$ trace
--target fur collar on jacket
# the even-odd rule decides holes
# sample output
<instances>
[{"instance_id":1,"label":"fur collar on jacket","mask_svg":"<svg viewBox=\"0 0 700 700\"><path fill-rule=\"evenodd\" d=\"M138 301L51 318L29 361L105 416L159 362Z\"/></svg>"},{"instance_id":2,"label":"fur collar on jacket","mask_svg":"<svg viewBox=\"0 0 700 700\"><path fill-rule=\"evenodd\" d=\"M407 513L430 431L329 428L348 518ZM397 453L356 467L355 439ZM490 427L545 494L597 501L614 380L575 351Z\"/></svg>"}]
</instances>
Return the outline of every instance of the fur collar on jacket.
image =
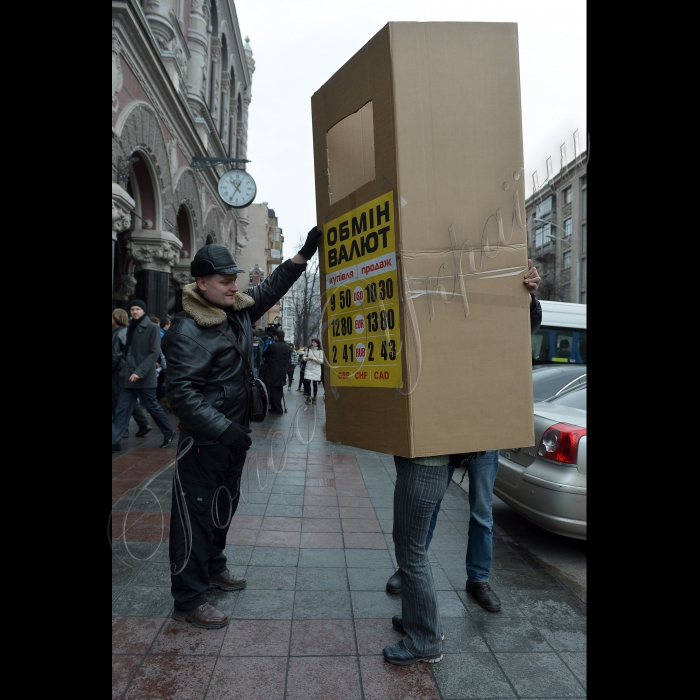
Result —
<instances>
[{"instance_id":1,"label":"fur collar on jacket","mask_svg":"<svg viewBox=\"0 0 700 700\"><path fill-rule=\"evenodd\" d=\"M198 325L205 327L212 327L221 324L226 318L226 311L210 303L196 292L196 283L192 283L185 286L183 290L182 302L184 311L192 317ZM232 310L237 311L241 311L255 303L253 299L245 293L237 292Z\"/></svg>"}]
</instances>

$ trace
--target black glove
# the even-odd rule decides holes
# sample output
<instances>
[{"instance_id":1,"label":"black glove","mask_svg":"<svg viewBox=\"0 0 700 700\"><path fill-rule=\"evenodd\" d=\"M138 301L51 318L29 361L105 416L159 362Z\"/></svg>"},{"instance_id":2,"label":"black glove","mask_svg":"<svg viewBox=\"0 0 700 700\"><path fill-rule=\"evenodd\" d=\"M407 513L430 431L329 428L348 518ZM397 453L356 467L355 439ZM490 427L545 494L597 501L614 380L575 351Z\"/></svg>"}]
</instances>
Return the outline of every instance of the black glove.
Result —
<instances>
[{"instance_id":1,"label":"black glove","mask_svg":"<svg viewBox=\"0 0 700 700\"><path fill-rule=\"evenodd\" d=\"M251 429L235 423L233 423L219 436L219 441L235 456L248 450L252 444L252 440L249 435Z\"/></svg>"},{"instance_id":2,"label":"black glove","mask_svg":"<svg viewBox=\"0 0 700 700\"><path fill-rule=\"evenodd\" d=\"M310 260L317 251L319 242L323 234L323 230L315 227L308 233L305 244L299 251L300 255L308 260Z\"/></svg>"}]
</instances>

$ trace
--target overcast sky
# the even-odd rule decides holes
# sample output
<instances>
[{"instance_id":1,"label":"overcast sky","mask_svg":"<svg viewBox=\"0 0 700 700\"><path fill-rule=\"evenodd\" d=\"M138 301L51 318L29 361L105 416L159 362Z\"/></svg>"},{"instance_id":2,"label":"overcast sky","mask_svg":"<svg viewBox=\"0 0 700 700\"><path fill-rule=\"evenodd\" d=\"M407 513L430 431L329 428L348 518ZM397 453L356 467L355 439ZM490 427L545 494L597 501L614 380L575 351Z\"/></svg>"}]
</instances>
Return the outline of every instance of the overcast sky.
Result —
<instances>
[{"instance_id":1,"label":"overcast sky","mask_svg":"<svg viewBox=\"0 0 700 700\"><path fill-rule=\"evenodd\" d=\"M551 156L555 174L560 169L560 144L566 143L567 160L574 158L573 132L578 129L581 147L586 149L586 3L581 0L501 0L490 7L482 0L234 0L242 36L249 36L256 66L253 77L248 136L248 170L257 182L257 202L266 201L276 212L285 237L284 258L293 256L295 243L315 225L315 203L311 112L311 97L335 72L389 21L468 21L517 22L519 39L526 197L532 193L532 172L537 170L540 184L546 179L546 159Z\"/></svg>"}]
</instances>

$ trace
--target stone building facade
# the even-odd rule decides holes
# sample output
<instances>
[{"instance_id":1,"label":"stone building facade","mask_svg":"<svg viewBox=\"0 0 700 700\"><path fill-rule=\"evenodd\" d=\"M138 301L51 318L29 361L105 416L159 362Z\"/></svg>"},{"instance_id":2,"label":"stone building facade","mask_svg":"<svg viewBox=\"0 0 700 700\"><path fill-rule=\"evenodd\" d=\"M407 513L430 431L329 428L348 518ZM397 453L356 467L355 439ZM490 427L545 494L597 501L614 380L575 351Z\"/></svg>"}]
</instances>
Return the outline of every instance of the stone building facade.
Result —
<instances>
[{"instance_id":1,"label":"stone building facade","mask_svg":"<svg viewBox=\"0 0 700 700\"><path fill-rule=\"evenodd\" d=\"M549 177L547 183L538 189L526 202L528 253L542 280L537 295L539 299L580 303L587 303L587 173L588 151L584 151L555 176Z\"/></svg>"},{"instance_id":2,"label":"stone building facade","mask_svg":"<svg viewBox=\"0 0 700 700\"><path fill-rule=\"evenodd\" d=\"M266 245L266 258L267 274L269 275L280 265L284 258L283 251L283 245L284 239L282 230L279 226L278 218L274 210L268 207L267 212ZM268 325L276 323L280 323L281 328L283 309L283 301L281 300L267 311L267 321Z\"/></svg>"},{"instance_id":3,"label":"stone building facade","mask_svg":"<svg viewBox=\"0 0 700 700\"><path fill-rule=\"evenodd\" d=\"M248 243L248 209L233 209L218 197L218 179L233 165L197 170L190 165L196 156L246 159L249 103L255 64L249 42L241 36L233 0L112 0L112 202L113 306L125 308L130 297L145 299L149 313L160 317L181 311L181 287L190 282L189 265L192 254L206 243L223 243L239 258Z\"/></svg>"}]
</instances>

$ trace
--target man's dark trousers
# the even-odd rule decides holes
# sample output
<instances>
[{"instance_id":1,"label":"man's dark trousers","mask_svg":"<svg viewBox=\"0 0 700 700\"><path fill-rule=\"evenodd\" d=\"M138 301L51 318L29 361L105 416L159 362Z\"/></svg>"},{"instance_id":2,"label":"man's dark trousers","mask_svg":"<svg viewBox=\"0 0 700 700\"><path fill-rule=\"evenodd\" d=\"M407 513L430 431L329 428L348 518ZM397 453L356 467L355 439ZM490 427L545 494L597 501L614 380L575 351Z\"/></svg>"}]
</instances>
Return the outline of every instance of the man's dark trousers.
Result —
<instances>
[{"instance_id":1,"label":"man's dark trousers","mask_svg":"<svg viewBox=\"0 0 700 700\"><path fill-rule=\"evenodd\" d=\"M206 602L206 592L209 587L209 578L226 570L226 558L223 552L230 523L229 519L237 509L240 493L240 480L247 453L241 453L234 458L222 444L194 446L176 463L188 513L181 511L183 497L177 498L175 491L177 484L173 482L169 550L171 574L171 588L175 610L188 610L199 606ZM191 537L186 526L188 514L191 528Z\"/></svg>"},{"instance_id":2,"label":"man's dark trousers","mask_svg":"<svg viewBox=\"0 0 700 700\"><path fill-rule=\"evenodd\" d=\"M174 430L161 406L156 402L156 388L133 388L123 387L121 391L115 411L115 417L112 423L112 445L119 445L129 423L130 418L133 413L137 397L143 407L148 411L165 437L175 434Z\"/></svg>"},{"instance_id":3,"label":"man's dark trousers","mask_svg":"<svg viewBox=\"0 0 700 700\"><path fill-rule=\"evenodd\" d=\"M272 410L276 412L283 412L282 401L284 386L269 386L270 396L270 401L272 405Z\"/></svg>"}]
</instances>

